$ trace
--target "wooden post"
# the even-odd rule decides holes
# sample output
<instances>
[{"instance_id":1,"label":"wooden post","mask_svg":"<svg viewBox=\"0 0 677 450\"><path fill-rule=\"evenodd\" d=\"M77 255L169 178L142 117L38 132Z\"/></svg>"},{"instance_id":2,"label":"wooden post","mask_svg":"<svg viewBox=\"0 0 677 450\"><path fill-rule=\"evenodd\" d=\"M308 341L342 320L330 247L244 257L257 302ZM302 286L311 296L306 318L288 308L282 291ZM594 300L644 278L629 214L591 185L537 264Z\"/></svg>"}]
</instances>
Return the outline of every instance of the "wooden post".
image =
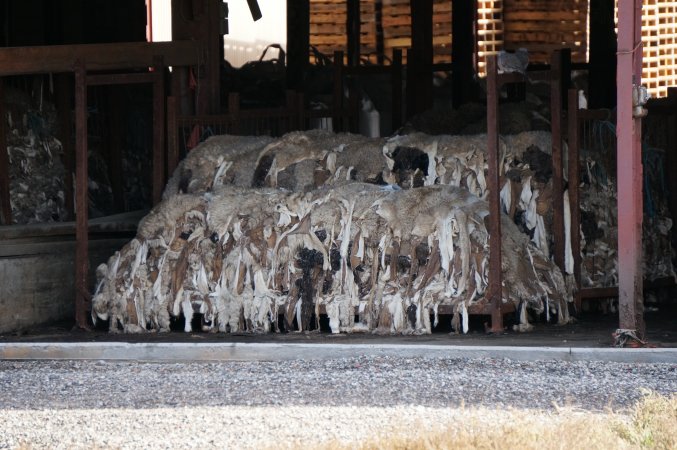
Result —
<instances>
[{"instance_id":1,"label":"wooden post","mask_svg":"<svg viewBox=\"0 0 677 450\"><path fill-rule=\"evenodd\" d=\"M391 70L392 98L392 131L394 132L402 126L403 118L403 97L402 62L402 49L394 49L393 54Z\"/></svg>"},{"instance_id":2,"label":"wooden post","mask_svg":"<svg viewBox=\"0 0 677 450\"><path fill-rule=\"evenodd\" d=\"M75 317L77 326L82 329L88 329L88 314L90 298L87 286L89 265L88 252L88 154L87 131L87 89L85 63L78 61L75 67L75 115L76 137L76 158L75 162L76 172L75 192L76 196L75 206L76 212L76 234L75 285L76 292L75 307Z\"/></svg>"},{"instance_id":3,"label":"wooden post","mask_svg":"<svg viewBox=\"0 0 677 450\"><path fill-rule=\"evenodd\" d=\"M7 117L5 108L4 81L0 76L0 225L10 225L12 222L12 216L10 198L10 177L8 156L7 149Z\"/></svg>"},{"instance_id":4,"label":"wooden post","mask_svg":"<svg viewBox=\"0 0 677 450\"><path fill-rule=\"evenodd\" d=\"M599 109L603 108L612 109L616 104L616 91L615 87L616 77L616 57L617 41L614 18L615 10L615 0L590 0L589 25L590 32L589 43L589 72L588 107L592 109Z\"/></svg>"},{"instance_id":5,"label":"wooden post","mask_svg":"<svg viewBox=\"0 0 677 450\"><path fill-rule=\"evenodd\" d=\"M305 76L309 62L310 32L310 0L295 0L287 2L287 67L286 80L287 88L299 91L303 90Z\"/></svg>"},{"instance_id":6,"label":"wooden post","mask_svg":"<svg viewBox=\"0 0 677 450\"><path fill-rule=\"evenodd\" d=\"M551 105L551 128L552 150L553 188L553 224L554 246L554 260L558 267L564 272L565 264L564 254L565 244L564 222L563 211L563 199L562 136L561 132L562 118L561 86L562 78L562 53L559 49L553 52L551 59L551 76L550 81L551 93L550 97Z\"/></svg>"},{"instance_id":7,"label":"wooden post","mask_svg":"<svg viewBox=\"0 0 677 450\"><path fill-rule=\"evenodd\" d=\"M410 115L418 114L432 107L432 82L433 40L432 26L433 0L417 0L410 2L412 35L412 60L408 58L408 83L412 83L413 92L412 102L413 110ZM411 73L412 79L409 78Z\"/></svg>"},{"instance_id":8,"label":"wooden post","mask_svg":"<svg viewBox=\"0 0 677 450\"><path fill-rule=\"evenodd\" d=\"M374 0L374 6L376 42L377 61L378 65L384 65L385 61L385 45L384 40L383 17L383 0ZM394 54L393 59L394 61Z\"/></svg>"},{"instance_id":9,"label":"wooden post","mask_svg":"<svg viewBox=\"0 0 677 450\"><path fill-rule=\"evenodd\" d=\"M178 122L177 99L174 95L167 98L167 137L168 141L167 162L168 173L170 177L178 165L179 161L178 130Z\"/></svg>"},{"instance_id":10,"label":"wooden post","mask_svg":"<svg viewBox=\"0 0 677 450\"><path fill-rule=\"evenodd\" d=\"M475 55L475 26L477 6L477 0L467 0L453 3L452 26L452 71L453 75L452 80L453 108L457 108L465 103L474 100L476 96L474 75L475 71L474 59Z\"/></svg>"},{"instance_id":11,"label":"wooden post","mask_svg":"<svg viewBox=\"0 0 677 450\"><path fill-rule=\"evenodd\" d=\"M579 150L580 140L579 136L578 99L578 93L576 89L568 89L568 96L568 187L570 214L571 247L573 256L573 261L574 265L573 269L576 286L575 308L579 314L581 310L581 298L580 294L581 286L581 259L580 218L580 202L579 195L580 173Z\"/></svg>"},{"instance_id":12,"label":"wooden post","mask_svg":"<svg viewBox=\"0 0 677 450\"><path fill-rule=\"evenodd\" d=\"M343 90L343 84L344 68L343 63L344 55L342 51L335 51L334 56L333 92L333 108L334 114L332 127L334 132L337 132L341 130L345 131L346 125L344 122L343 101L344 95Z\"/></svg>"},{"instance_id":13,"label":"wooden post","mask_svg":"<svg viewBox=\"0 0 677 450\"><path fill-rule=\"evenodd\" d=\"M641 339L644 335L645 329L643 314L642 226L643 218L643 182L641 148L641 118L633 116L633 85L641 85L642 54L641 37L642 0L621 0L619 4L617 74L617 156L618 210L618 263L619 285L619 328L634 330Z\"/></svg>"},{"instance_id":14,"label":"wooden post","mask_svg":"<svg viewBox=\"0 0 677 450\"><path fill-rule=\"evenodd\" d=\"M164 75L164 66L162 57L156 57L154 60L153 103L153 175L152 192L154 205L160 202L166 179L165 174L165 98Z\"/></svg>"},{"instance_id":15,"label":"wooden post","mask_svg":"<svg viewBox=\"0 0 677 450\"><path fill-rule=\"evenodd\" d=\"M496 55L489 55L487 59L487 152L488 174L489 206L489 227L490 245L488 298L492 305L491 314L491 332L496 333L503 332L502 301L502 279L501 218L500 201L499 120L498 95L500 87L497 77Z\"/></svg>"},{"instance_id":16,"label":"wooden post","mask_svg":"<svg viewBox=\"0 0 677 450\"><path fill-rule=\"evenodd\" d=\"M360 9L360 0L347 0L346 7L347 5L346 24L347 45L348 65L351 67L357 67L360 63L361 44L360 41L361 28Z\"/></svg>"}]
</instances>

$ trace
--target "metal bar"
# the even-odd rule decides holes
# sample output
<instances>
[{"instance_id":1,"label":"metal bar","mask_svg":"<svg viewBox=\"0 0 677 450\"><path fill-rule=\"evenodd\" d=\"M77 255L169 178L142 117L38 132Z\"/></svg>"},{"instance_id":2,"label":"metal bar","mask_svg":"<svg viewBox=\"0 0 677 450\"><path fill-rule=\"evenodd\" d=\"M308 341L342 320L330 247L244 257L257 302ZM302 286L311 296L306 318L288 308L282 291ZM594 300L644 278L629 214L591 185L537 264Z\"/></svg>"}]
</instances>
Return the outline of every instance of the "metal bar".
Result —
<instances>
[{"instance_id":1,"label":"metal bar","mask_svg":"<svg viewBox=\"0 0 677 450\"><path fill-rule=\"evenodd\" d=\"M489 202L489 225L490 247L489 270L489 286L488 296L493 306L491 313L491 331L495 333L503 332L502 301L502 284L501 217L499 191L500 176L499 169L499 116L498 101L499 87L495 54L487 57L487 137L488 147L487 151Z\"/></svg>"},{"instance_id":2,"label":"metal bar","mask_svg":"<svg viewBox=\"0 0 677 450\"><path fill-rule=\"evenodd\" d=\"M0 225L10 225L12 222L12 217L10 197L10 177L8 156L7 147L7 117L5 108L4 81L0 76Z\"/></svg>"},{"instance_id":3,"label":"metal bar","mask_svg":"<svg viewBox=\"0 0 677 450\"><path fill-rule=\"evenodd\" d=\"M403 105L402 64L402 49L393 49L393 55L391 69L392 99L392 130L395 131L401 127L403 119L403 113L402 109Z\"/></svg>"},{"instance_id":4,"label":"metal bar","mask_svg":"<svg viewBox=\"0 0 677 450\"><path fill-rule=\"evenodd\" d=\"M165 124L166 120L165 115L165 92L164 69L164 62L162 56L156 56L153 61L154 72L153 93L153 186L152 190L153 204L157 204L161 201L162 193L165 183Z\"/></svg>"},{"instance_id":5,"label":"metal bar","mask_svg":"<svg viewBox=\"0 0 677 450\"><path fill-rule=\"evenodd\" d=\"M84 64L78 61L75 67L75 114L76 136L76 156L75 160L76 172L75 192L76 230L75 287L76 291L75 308L75 316L77 327L84 329L88 328L89 295L87 285L89 264L88 257L88 154L87 131L87 96L86 73Z\"/></svg>"},{"instance_id":6,"label":"metal bar","mask_svg":"<svg viewBox=\"0 0 677 450\"><path fill-rule=\"evenodd\" d=\"M561 101L562 97L561 89L562 71L562 53L559 49L552 53L551 64L551 80L550 84L551 92L550 98L551 118L552 156L553 182L553 226L554 248L554 260L558 267L564 272L565 266L564 267L565 260L564 256L565 242L563 208L563 195L562 140L561 128L562 120L562 105Z\"/></svg>"},{"instance_id":7,"label":"metal bar","mask_svg":"<svg viewBox=\"0 0 677 450\"><path fill-rule=\"evenodd\" d=\"M617 73L617 161L618 205L618 259L619 281L619 327L635 330L641 338L644 334L642 279L642 223L643 219L641 137L641 119L633 117L633 86L641 83L642 48L641 43L641 0L621 0L619 3Z\"/></svg>"},{"instance_id":8,"label":"metal bar","mask_svg":"<svg viewBox=\"0 0 677 450\"><path fill-rule=\"evenodd\" d=\"M178 165L179 161L178 133L177 114L177 99L174 95L167 98L167 135L168 143L167 160L168 174L171 176Z\"/></svg>"},{"instance_id":9,"label":"metal bar","mask_svg":"<svg viewBox=\"0 0 677 450\"><path fill-rule=\"evenodd\" d=\"M581 270L580 207L579 187L580 183L580 173L579 150L580 143L579 132L580 124L578 114L578 93L576 89L569 89L568 96L568 187L570 214L571 246L573 257L573 269L577 292L575 300L576 311L581 312L581 299L579 294L581 286Z\"/></svg>"},{"instance_id":10,"label":"metal bar","mask_svg":"<svg viewBox=\"0 0 677 450\"><path fill-rule=\"evenodd\" d=\"M175 41L171 42L136 42L101 44L62 45L0 48L0 76L17 75L32 73L47 73L72 72L77 60L87 61L87 71L121 69L144 68L152 66L154 56L159 55L163 57L166 65L171 66L189 66L198 64L203 58L201 44L197 41Z\"/></svg>"},{"instance_id":11,"label":"metal bar","mask_svg":"<svg viewBox=\"0 0 677 450\"><path fill-rule=\"evenodd\" d=\"M131 73L109 74L101 74L87 75L87 86L108 85L137 84L152 83L155 81L155 74L152 72L147 72L145 73Z\"/></svg>"}]
</instances>

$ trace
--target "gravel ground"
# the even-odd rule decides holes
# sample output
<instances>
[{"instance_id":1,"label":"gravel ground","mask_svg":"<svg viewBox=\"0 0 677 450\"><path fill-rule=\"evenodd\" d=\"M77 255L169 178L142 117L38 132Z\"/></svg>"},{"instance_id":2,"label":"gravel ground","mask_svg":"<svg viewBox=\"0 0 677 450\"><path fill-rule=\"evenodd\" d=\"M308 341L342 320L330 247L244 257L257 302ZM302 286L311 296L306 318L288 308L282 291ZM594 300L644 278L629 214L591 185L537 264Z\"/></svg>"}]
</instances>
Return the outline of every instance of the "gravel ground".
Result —
<instances>
[{"instance_id":1,"label":"gravel ground","mask_svg":"<svg viewBox=\"0 0 677 450\"><path fill-rule=\"evenodd\" d=\"M496 409L517 408L552 410L557 406L570 406L589 411L629 408L648 389L664 394L677 393L677 364L641 364L549 361L519 362L503 359L398 358L381 356L322 360L300 360L276 362L152 363L93 361L0 361L0 448L13 448L25 444L32 448L210 448L256 448L303 444L308 446L330 438L346 442L374 432L414 426L423 430L458 417L461 405Z\"/></svg>"}]
</instances>

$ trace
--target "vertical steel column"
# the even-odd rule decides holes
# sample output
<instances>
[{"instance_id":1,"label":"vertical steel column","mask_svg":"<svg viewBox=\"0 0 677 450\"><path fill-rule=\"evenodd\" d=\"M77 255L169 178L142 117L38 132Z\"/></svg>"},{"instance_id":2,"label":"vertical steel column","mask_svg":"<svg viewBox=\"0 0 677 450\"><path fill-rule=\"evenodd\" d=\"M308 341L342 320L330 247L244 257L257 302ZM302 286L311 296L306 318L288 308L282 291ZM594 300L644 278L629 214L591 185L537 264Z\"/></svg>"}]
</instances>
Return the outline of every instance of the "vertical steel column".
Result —
<instances>
[{"instance_id":1,"label":"vertical steel column","mask_svg":"<svg viewBox=\"0 0 677 450\"><path fill-rule=\"evenodd\" d=\"M9 165L7 149L7 118L5 109L4 92L4 82L2 77L0 77L0 225L8 225L12 223L12 218L10 198L10 180Z\"/></svg>"},{"instance_id":2,"label":"vertical steel column","mask_svg":"<svg viewBox=\"0 0 677 450\"><path fill-rule=\"evenodd\" d=\"M569 204L571 216L570 226L571 234L571 246L573 255L574 269L574 274L577 291L575 298L575 303L576 311L580 313L581 309L581 299L580 295L581 283L581 262L580 239L580 213L579 186L580 182L579 153L579 140L578 93L576 89L568 89L568 182Z\"/></svg>"},{"instance_id":3,"label":"vertical steel column","mask_svg":"<svg viewBox=\"0 0 677 450\"><path fill-rule=\"evenodd\" d=\"M153 97L153 182L152 192L154 205L160 202L165 182L165 100L164 65L162 57L155 57L153 62L154 66Z\"/></svg>"},{"instance_id":4,"label":"vertical steel column","mask_svg":"<svg viewBox=\"0 0 677 450\"><path fill-rule=\"evenodd\" d=\"M642 50L641 41L641 0L619 0L617 75L617 171L618 197L618 259L619 281L619 328L636 330L641 339L644 334L643 305L642 238L643 204L641 144L641 119L633 117L633 85L641 85Z\"/></svg>"},{"instance_id":5,"label":"vertical steel column","mask_svg":"<svg viewBox=\"0 0 677 450\"><path fill-rule=\"evenodd\" d=\"M487 59L487 139L488 147L487 151L489 203L489 225L490 247L489 270L489 284L488 297L492 305L491 314L491 332L498 333L503 331L503 319L501 310L502 304L502 279L501 222L500 199L499 122L498 97L500 87L498 80L496 61L496 55L489 55Z\"/></svg>"},{"instance_id":6,"label":"vertical steel column","mask_svg":"<svg viewBox=\"0 0 677 450\"><path fill-rule=\"evenodd\" d=\"M554 248L554 260L558 267L564 272L564 257L565 241L563 207L563 194L562 141L561 127L562 119L561 115L562 107L562 99L561 84L563 75L562 70L562 50L557 50L553 52L551 59L551 77L550 81L551 93L550 97L551 119L552 157L553 181L553 226Z\"/></svg>"},{"instance_id":7,"label":"vertical steel column","mask_svg":"<svg viewBox=\"0 0 677 450\"><path fill-rule=\"evenodd\" d=\"M77 327L84 329L88 328L89 295L87 285L89 265L88 252L88 145L87 138L88 134L87 127L87 85L85 65L82 61L77 61L75 67L75 110L76 144L75 172L76 176L75 185L76 237L75 282L76 297L75 302L75 316Z\"/></svg>"}]
</instances>

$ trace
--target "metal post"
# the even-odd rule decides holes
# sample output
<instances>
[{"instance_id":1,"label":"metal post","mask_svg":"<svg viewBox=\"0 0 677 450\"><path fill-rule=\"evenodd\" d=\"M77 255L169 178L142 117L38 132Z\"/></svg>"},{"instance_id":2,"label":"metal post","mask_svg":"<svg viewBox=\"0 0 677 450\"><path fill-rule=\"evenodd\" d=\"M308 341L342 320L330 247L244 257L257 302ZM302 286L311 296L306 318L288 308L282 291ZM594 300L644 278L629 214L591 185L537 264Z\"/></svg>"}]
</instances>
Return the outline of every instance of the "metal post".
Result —
<instances>
[{"instance_id":1,"label":"metal post","mask_svg":"<svg viewBox=\"0 0 677 450\"><path fill-rule=\"evenodd\" d=\"M88 154L87 131L87 91L86 72L84 63L78 61L75 66L75 104L76 148L75 169L76 177L75 185L76 235L75 284L76 293L75 306L75 316L77 327L84 329L88 329L88 321L87 316L90 298L87 283L89 266L88 253Z\"/></svg>"},{"instance_id":2,"label":"metal post","mask_svg":"<svg viewBox=\"0 0 677 450\"><path fill-rule=\"evenodd\" d=\"M489 55L487 59L487 139L488 147L487 151L488 173L489 207L489 225L490 247L489 270L489 284L488 297L492 305L491 314L491 332L498 333L503 331L502 302L502 276L501 227L499 161L499 125L498 92L500 87L497 78L496 55Z\"/></svg>"},{"instance_id":3,"label":"metal post","mask_svg":"<svg viewBox=\"0 0 677 450\"><path fill-rule=\"evenodd\" d=\"M641 139L641 119L633 117L633 85L641 85L642 50L641 41L641 0L620 0L618 16L617 95L617 173L618 195L618 260L619 282L619 328L635 330L641 339L644 333L642 284L643 280L642 263L642 223L643 217Z\"/></svg>"}]
</instances>

